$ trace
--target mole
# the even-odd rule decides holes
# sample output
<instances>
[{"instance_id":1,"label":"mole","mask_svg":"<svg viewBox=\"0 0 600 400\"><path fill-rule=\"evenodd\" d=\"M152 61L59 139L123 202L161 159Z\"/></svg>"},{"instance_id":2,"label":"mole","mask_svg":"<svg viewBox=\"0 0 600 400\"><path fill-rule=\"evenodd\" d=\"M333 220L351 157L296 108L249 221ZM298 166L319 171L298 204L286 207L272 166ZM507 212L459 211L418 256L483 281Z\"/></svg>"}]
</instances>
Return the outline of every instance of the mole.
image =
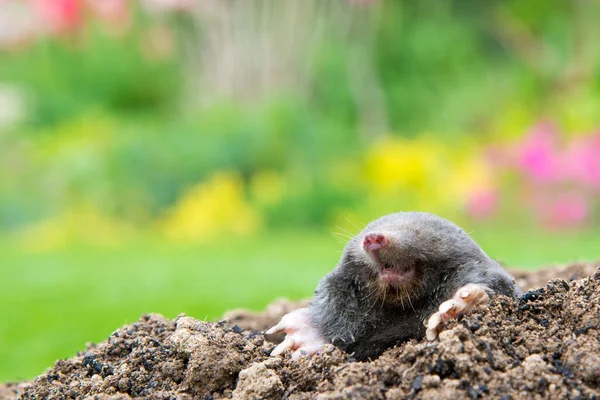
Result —
<instances>
[{"instance_id":1,"label":"mole","mask_svg":"<svg viewBox=\"0 0 600 400\"><path fill-rule=\"evenodd\" d=\"M267 334L286 332L286 338L271 352L271 356L277 356L287 350L293 350L292 358L319 353L325 344L331 344L349 353L357 360L374 359L385 350L410 339L426 338L431 341L436 339L445 321L455 318L488 301L491 295L501 294L515 298L522 295L512 276L485 253L465 231L450 221L429 213L419 212L399 212L382 217L370 223L347 243L339 263L334 270L321 279L308 306L285 314L277 325L267 330Z\"/></svg>"}]
</instances>

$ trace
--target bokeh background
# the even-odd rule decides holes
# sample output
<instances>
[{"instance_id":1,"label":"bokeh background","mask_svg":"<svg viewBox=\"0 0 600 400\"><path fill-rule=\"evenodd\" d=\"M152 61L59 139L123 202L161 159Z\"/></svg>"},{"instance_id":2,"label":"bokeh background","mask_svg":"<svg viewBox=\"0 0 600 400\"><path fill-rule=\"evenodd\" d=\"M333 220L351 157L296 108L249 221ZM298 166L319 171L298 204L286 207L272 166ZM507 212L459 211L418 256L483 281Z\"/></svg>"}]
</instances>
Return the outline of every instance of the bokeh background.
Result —
<instances>
[{"instance_id":1,"label":"bokeh background","mask_svg":"<svg viewBox=\"0 0 600 400\"><path fill-rule=\"evenodd\" d=\"M346 240L371 220L392 211L415 210L435 212L460 224L495 258L513 268L537 268L557 263L600 258L600 2L580 0L287 0L1 0L0 9L0 381L30 379L58 358L67 358L146 312L160 312L171 318L182 312L200 319L216 319L227 309L242 307L259 310L277 297L309 297L319 278L335 266Z\"/></svg>"}]
</instances>

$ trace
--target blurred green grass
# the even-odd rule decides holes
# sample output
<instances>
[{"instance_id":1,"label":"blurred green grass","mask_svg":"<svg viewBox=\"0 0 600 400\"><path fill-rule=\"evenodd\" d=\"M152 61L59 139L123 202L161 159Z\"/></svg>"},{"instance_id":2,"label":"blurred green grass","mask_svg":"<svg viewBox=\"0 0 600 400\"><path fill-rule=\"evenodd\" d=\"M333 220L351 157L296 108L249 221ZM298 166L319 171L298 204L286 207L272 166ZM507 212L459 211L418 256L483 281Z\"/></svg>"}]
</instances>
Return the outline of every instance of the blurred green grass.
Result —
<instances>
[{"instance_id":1,"label":"blurred green grass","mask_svg":"<svg viewBox=\"0 0 600 400\"><path fill-rule=\"evenodd\" d=\"M40 373L58 358L67 358L84 349L85 343L101 341L122 325L137 320L142 313L157 312L171 318L182 312L200 319L217 319L225 310L242 307L259 310L277 297L299 299L310 296L320 278L335 266L345 243L329 233L303 232L276 232L248 239L217 238L213 245L187 246L159 243L151 240L113 249L74 247L42 253L27 252L7 243L0 244L2 272L0 287L1 318L0 335L0 382L28 379ZM525 230L487 229L474 229L471 234L489 255L511 267L530 269L565 262L597 259L600 239L595 232L573 232L537 233Z\"/></svg>"}]
</instances>

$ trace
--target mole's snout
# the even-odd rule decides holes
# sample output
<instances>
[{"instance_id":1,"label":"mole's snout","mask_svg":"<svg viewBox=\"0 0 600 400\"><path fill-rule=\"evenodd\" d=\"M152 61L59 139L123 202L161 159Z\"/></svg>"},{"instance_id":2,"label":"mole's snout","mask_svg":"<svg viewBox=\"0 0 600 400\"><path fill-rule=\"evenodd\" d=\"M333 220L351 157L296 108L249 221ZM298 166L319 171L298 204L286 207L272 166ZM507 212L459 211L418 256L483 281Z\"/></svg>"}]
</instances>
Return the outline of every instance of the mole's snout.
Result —
<instances>
[{"instance_id":1,"label":"mole's snout","mask_svg":"<svg viewBox=\"0 0 600 400\"><path fill-rule=\"evenodd\" d=\"M378 233L371 233L366 235L363 241L363 248L367 251L371 252L376 251L388 245L388 240L386 236L382 234Z\"/></svg>"}]
</instances>

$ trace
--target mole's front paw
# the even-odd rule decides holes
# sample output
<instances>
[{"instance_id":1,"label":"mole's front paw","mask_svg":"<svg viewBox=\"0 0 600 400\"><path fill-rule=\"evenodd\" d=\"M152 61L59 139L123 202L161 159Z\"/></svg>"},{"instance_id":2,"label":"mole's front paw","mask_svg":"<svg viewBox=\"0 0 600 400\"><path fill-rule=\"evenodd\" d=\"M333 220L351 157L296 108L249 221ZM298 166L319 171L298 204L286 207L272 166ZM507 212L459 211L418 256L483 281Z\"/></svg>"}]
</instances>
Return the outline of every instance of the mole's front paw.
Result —
<instances>
[{"instance_id":1,"label":"mole's front paw","mask_svg":"<svg viewBox=\"0 0 600 400\"><path fill-rule=\"evenodd\" d=\"M475 284L468 284L458 289L453 298L442 303L439 308L438 312L434 313L426 322L426 338L431 341L437 337L442 328L442 323L447 320L456 318L460 315L468 312L477 305L489 302L489 296L485 290L489 290L486 286Z\"/></svg>"},{"instance_id":2,"label":"mole's front paw","mask_svg":"<svg viewBox=\"0 0 600 400\"><path fill-rule=\"evenodd\" d=\"M320 333L311 320L310 313L307 308L300 308L289 313L282 317L281 321L275 326L266 331L266 334L272 334L280 332L286 332L286 339L281 343L271 352L271 356L275 356L279 355L288 349L293 350L292 358L296 359L302 355L312 355L321 351L322 346L329 343Z\"/></svg>"}]
</instances>

